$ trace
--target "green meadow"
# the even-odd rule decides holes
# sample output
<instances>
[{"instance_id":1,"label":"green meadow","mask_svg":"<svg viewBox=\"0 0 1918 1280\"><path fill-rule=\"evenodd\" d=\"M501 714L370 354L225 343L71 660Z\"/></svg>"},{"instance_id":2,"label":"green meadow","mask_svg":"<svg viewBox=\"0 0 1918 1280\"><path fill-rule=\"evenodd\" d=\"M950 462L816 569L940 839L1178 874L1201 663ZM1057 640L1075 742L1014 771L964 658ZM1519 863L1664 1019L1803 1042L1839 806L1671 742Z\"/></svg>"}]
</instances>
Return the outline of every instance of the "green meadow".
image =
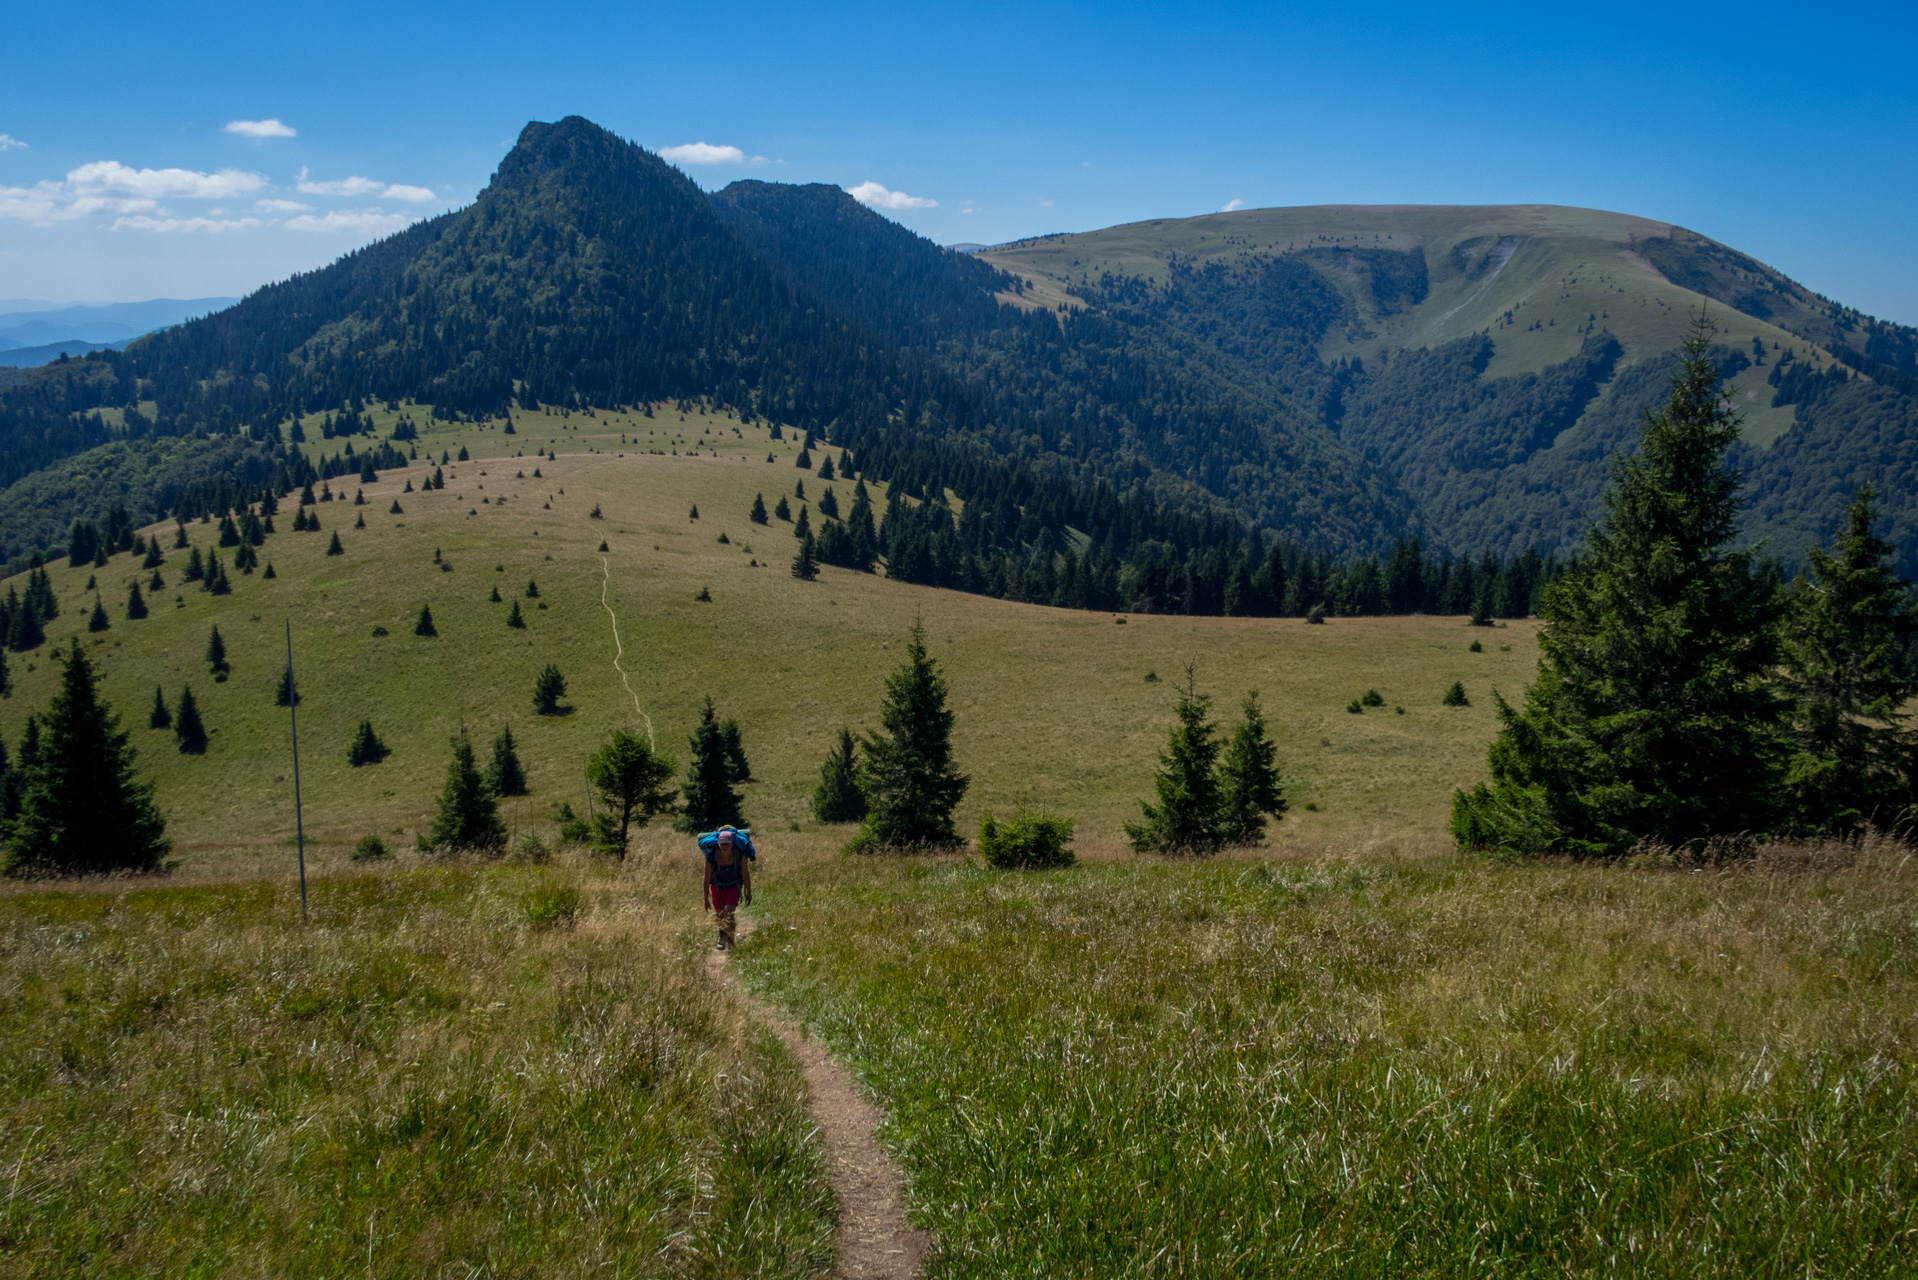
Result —
<instances>
[{"instance_id":1,"label":"green meadow","mask_svg":"<svg viewBox=\"0 0 1918 1280\"><path fill-rule=\"evenodd\" d=\"M826 487L762 427L673 409L647 417L542 413L427 432L409 469L334 484L317 533L293 533L288 502L254 572L218 598L179 584L186 552L170 550L147 620L124 619L135 563L50 568L62 607L49 644L89 644L169 820L177 868L158 880L9 884L0 895L0 1154L9 1166L0 1250L15 1275L820 1275L830 1270L833 1201L796 1066L709 970L690 842L655 826L620 863L565 849L482 864L417 855L454 737L514 732L533 792L502 805L514 833L554 845L556 803L585 809L584 761L615 726L638 727L678 754L705 696L741 724L754 773L744 800L761 849L755 931L734 958L748 985L823 1037L883 1105L936 1276L1729 1274L1898 1275L1918 1261L1913 1083L1918 876L1899 847L1778 848L1738 865L1507 863L1456 853L1443 833L1453 788L1482 778L1495 690L1519 698L1537 663L1532 623L1473 630L1456 618L1282 620L1084 615L825 571L813 584L791 578L791 525L749 523L751 499ZM1054 873L992 873L967 854L909 860L847 856L807 809L820 762L839 727L876 728L881 686L917 619L951 684L958 762L972 777L959 825L1035 809L1076 819L1080 864ZM1199 863L1132 856L1122 845L1171 720L1172 681L1190 661L1222 721L1256 688L1268 712L1291 807L1266 846ZM298 725L313 920L300 921L287 709L274 704L289 619L303 697ZM145 726L156 683L172 703L190 682L213 737L204 757ZM10 657L16 689L0 710L10 747L57 674L45 650ZM550 661L568 678L567 715L534 715L532 679ZM366 718L393 751L380 765L349 767L345 747ZM216 684L201 655L218 624L234 674ZM372 833L399 851L388 862L350 863L348 850ZM466 447L440 492L418 491L440 456ZM87 634L91 575L113 625ZM1439 705L1456 679L1472 705ZM422 603L440 634L413 635Z\"/></svg>"}]
</instances>

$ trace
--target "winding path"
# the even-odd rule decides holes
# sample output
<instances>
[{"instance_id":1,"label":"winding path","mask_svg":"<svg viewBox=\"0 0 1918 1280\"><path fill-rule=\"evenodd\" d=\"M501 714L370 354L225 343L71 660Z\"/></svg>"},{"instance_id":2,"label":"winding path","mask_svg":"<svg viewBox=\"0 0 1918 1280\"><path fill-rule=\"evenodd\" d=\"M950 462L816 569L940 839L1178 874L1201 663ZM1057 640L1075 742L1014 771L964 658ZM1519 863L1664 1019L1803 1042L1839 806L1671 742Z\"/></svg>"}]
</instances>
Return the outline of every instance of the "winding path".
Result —
<instances>
[{"instance_id":1,"label":"winding path","mask_svg":"<svg viewBox=\"0 0 1918 1280\"><path fill-rule=\"evenodd\" d=\"M908 1219L901 1173L875 1137L883 1113L861 1094L850 1072L788 1016L752 996L736 983L724 953L712 952L709 963L716 978L739 993L754 1016L778 1034L801 1065L808 1085L809 1105L826 1150L838 1215L834 1238L837 1261L832 1275L848 1280L911 1280L919 1274L929 1237ZM738 928L742 937L752 932L752 920L741 915Z\"/></svg>"}]
</instances>

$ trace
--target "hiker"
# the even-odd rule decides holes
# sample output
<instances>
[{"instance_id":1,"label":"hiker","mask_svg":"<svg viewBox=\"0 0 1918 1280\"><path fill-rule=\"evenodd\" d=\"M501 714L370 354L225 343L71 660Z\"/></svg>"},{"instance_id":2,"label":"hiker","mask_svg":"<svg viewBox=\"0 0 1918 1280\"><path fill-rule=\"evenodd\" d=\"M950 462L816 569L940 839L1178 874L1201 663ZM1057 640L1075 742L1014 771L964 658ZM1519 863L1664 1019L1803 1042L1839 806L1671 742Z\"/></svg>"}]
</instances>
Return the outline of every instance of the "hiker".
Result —
<instances>
[{"instance_id":1,"label":"hiker","mask_svg":"<svg viewBox=\"0 0 1918 1280\"><path fill-rule=\"evenodd\" d=\"M700 835L697 840L705 859L705 871L702 897L705 909L716 912L718 927L716 950L725 951L732 947L735 936L735 909L742 902L749 906L752 900L752 889L750 863L757 859L749 831L723 825L717 831Z\"/></svg>"}]
</instances>

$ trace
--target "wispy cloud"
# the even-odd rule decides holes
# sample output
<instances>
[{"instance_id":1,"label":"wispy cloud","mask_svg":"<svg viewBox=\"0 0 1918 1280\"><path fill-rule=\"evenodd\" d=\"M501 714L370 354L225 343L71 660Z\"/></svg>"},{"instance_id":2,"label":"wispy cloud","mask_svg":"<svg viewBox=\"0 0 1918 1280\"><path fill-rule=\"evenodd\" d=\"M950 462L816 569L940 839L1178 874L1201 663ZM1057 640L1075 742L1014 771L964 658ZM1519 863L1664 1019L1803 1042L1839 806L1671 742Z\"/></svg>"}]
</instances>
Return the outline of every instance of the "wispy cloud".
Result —
<instances>
[{"instance_id":1,"label":"wispy cloud","mask_svg":"<svg viewBox=\"0 0 1918 1280\"><path fill-rule=\"evenodd\" d=\"M302 176L296 185L299 192L313 196L347 197L371 196L411 203L425 203L435 199L434 191L424 187L402 184L390 184L356 175L340 180L320 182L305 179L303 169Z\"/></svg>"},{"instance_id":2,"label":"wispy cloud","mask_svg":"<svg viewBox=\"0 0 1918 1280\"><path fill-rule=\"evenodd\" d=\"M1221 207L1220 212L1229 212L1236 211L1244 207L1244 201L1238 198L1234 198Z\"/></svg>"},{"instance_id":3,"label":"wispy cloud","mask_svg":"<svg viewBox=\"0 0 1918 1280\"><path fill-rule=\"evenodd\" d=\"M129 230L159 233L217 233L258 229L269 224L257 218L171 217L156 218L145 215L119 217L110 228L116 231Z\"/></svg>"},{"instance_id":4,"label":"wispy cloud","mask_svg":"<svg viewBox=\"0 0 1918 1280\"><path fill-rule=\"evenodd\" d=\"M223 126L223 132L258 139L275 138L288 138L297 136L297 131L276 118L268 118L260 120L234 120Z\"/></svg>"},{"instance_id":5,"label":"wispy cloud","mask_svg":"<svg viewBox=\"0 0 1918 1280\"><path fill-rule=\"evenodd\" d=\"M0 152L17 148L27 148L29 144L14 138L4 133L0 133Z\"/></svg>"},{"instance_id":6,"label":"wispy cloud","mask_svg":"<svg viewBox=\"0 0 1918 1280\"><path fill-rule=\"evenodd\" d=\"M268 213L294 213L310 211L313 206L298 201L276 198L255 200L254 208L258 211Z\"/></svg>"},{"instance_id":7,"label":"wispy cloud","mask_svg":"<svg viewBox=\"0 0 1918 1280\"><path fill-rule=\"evenodd\" d=\"M368 209L335 211L317 216L309 214L287 220L283 225L290 230L319 233L350 233L382 235L398 231L418 220L419 215L407 213L386 213L377 207Z\"/></svg>"},{"instance_id":8,"label":"wispy cloud","mask_svg":"<svg viewBox=\"0 0 1918 1280\"><path fill-rule=\"evenodd\" d=\"M867 181L846 190L856 201L871 208L894 209L920 209L937 207L938 202L933 198L913 196L900 191L893 191L874 181Z\"/></svg>"}]
</instances>

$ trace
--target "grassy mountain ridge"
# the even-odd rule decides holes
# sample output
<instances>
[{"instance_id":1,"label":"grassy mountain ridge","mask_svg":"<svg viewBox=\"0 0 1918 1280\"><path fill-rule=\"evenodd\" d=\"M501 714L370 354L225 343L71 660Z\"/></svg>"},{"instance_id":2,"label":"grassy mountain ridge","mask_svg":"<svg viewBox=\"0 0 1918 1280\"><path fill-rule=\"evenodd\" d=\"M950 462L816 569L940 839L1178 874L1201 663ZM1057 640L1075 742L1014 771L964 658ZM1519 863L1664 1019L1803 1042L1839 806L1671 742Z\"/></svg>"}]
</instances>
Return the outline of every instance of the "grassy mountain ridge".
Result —
<instances>
[{"instance_id":1,"label":"grassy mountain ridge","mask_svg":"<svg viewBox=\"0 0 1918 1280\"><path fill-rule=\"evenodd\" d=\"M1605 457L1631 439L1640 411L1663 397L1662 375L1691 316L1706 310L1718 325L1729 394L1744 415L1753 504L1748 530L1790 560L1835 528L1844 496L1868 479L1892 491L1888 514L1908 572L1918 571L1918 508L1902 480L1918 469L1918 440L1909 432L1917 331L1877 321L1819 297L1770 268L1684 228L1623 214L1548 206L1321 206L1164 219L999 246L978 256L1052 297L1069 294L1083 307L1151 307L1170 323L1264 367L1283 399L1319 409L1344 440L1413 502L1412 524L1430 539L1454 546L1565 546L1576 541L1602 483ZM1277 308L1293 330L1261 342L1261 304L1283 279L1291 299ZM1593 344L1616 347L1607 370L1591 366ZM1500 420L1503 447L1486 452L1488 422Z\"/></svg>"},{"instance_id":2,"label":"grassy mountain ridge","mask_svg":"<svg viewBox=\"0 0 1918 1280\"><path fill-rule=\"evenodd\" d=\"M1912 332L1845 311L1735 252L1669 224L1600 211L1540 206L1283 208L1141 223L956 255L896 225L832 187L740 182L709 196L657 157L577 117L529 125L477 202L127 348L29 373L0 388L0 483L129 435L245 437L266 445L321 410L407 402L441 418L492 418L546 404L611 408L698 400L829 437L911 495L943 495L999 513L977 545L1005 563L1078 539L1120 564L1174 548L1180 561L1245 544L1248 523L1327 555L1383 554L1408 533L1457 554L1570 548L1580 537L1610 456L1663 393L1660 376L1690 315L1714 308L1731 395L1745 413L1755 501L1750 529L1789 559L1833 526L1846 493L1868 477L1890 488L1918 468L1909 417ZM1918 567L1918 487L1903 486L1888 503L1895 535ZM30 485L0 502L32 503L49 490Z\"/></svg>"}]
</instances>

